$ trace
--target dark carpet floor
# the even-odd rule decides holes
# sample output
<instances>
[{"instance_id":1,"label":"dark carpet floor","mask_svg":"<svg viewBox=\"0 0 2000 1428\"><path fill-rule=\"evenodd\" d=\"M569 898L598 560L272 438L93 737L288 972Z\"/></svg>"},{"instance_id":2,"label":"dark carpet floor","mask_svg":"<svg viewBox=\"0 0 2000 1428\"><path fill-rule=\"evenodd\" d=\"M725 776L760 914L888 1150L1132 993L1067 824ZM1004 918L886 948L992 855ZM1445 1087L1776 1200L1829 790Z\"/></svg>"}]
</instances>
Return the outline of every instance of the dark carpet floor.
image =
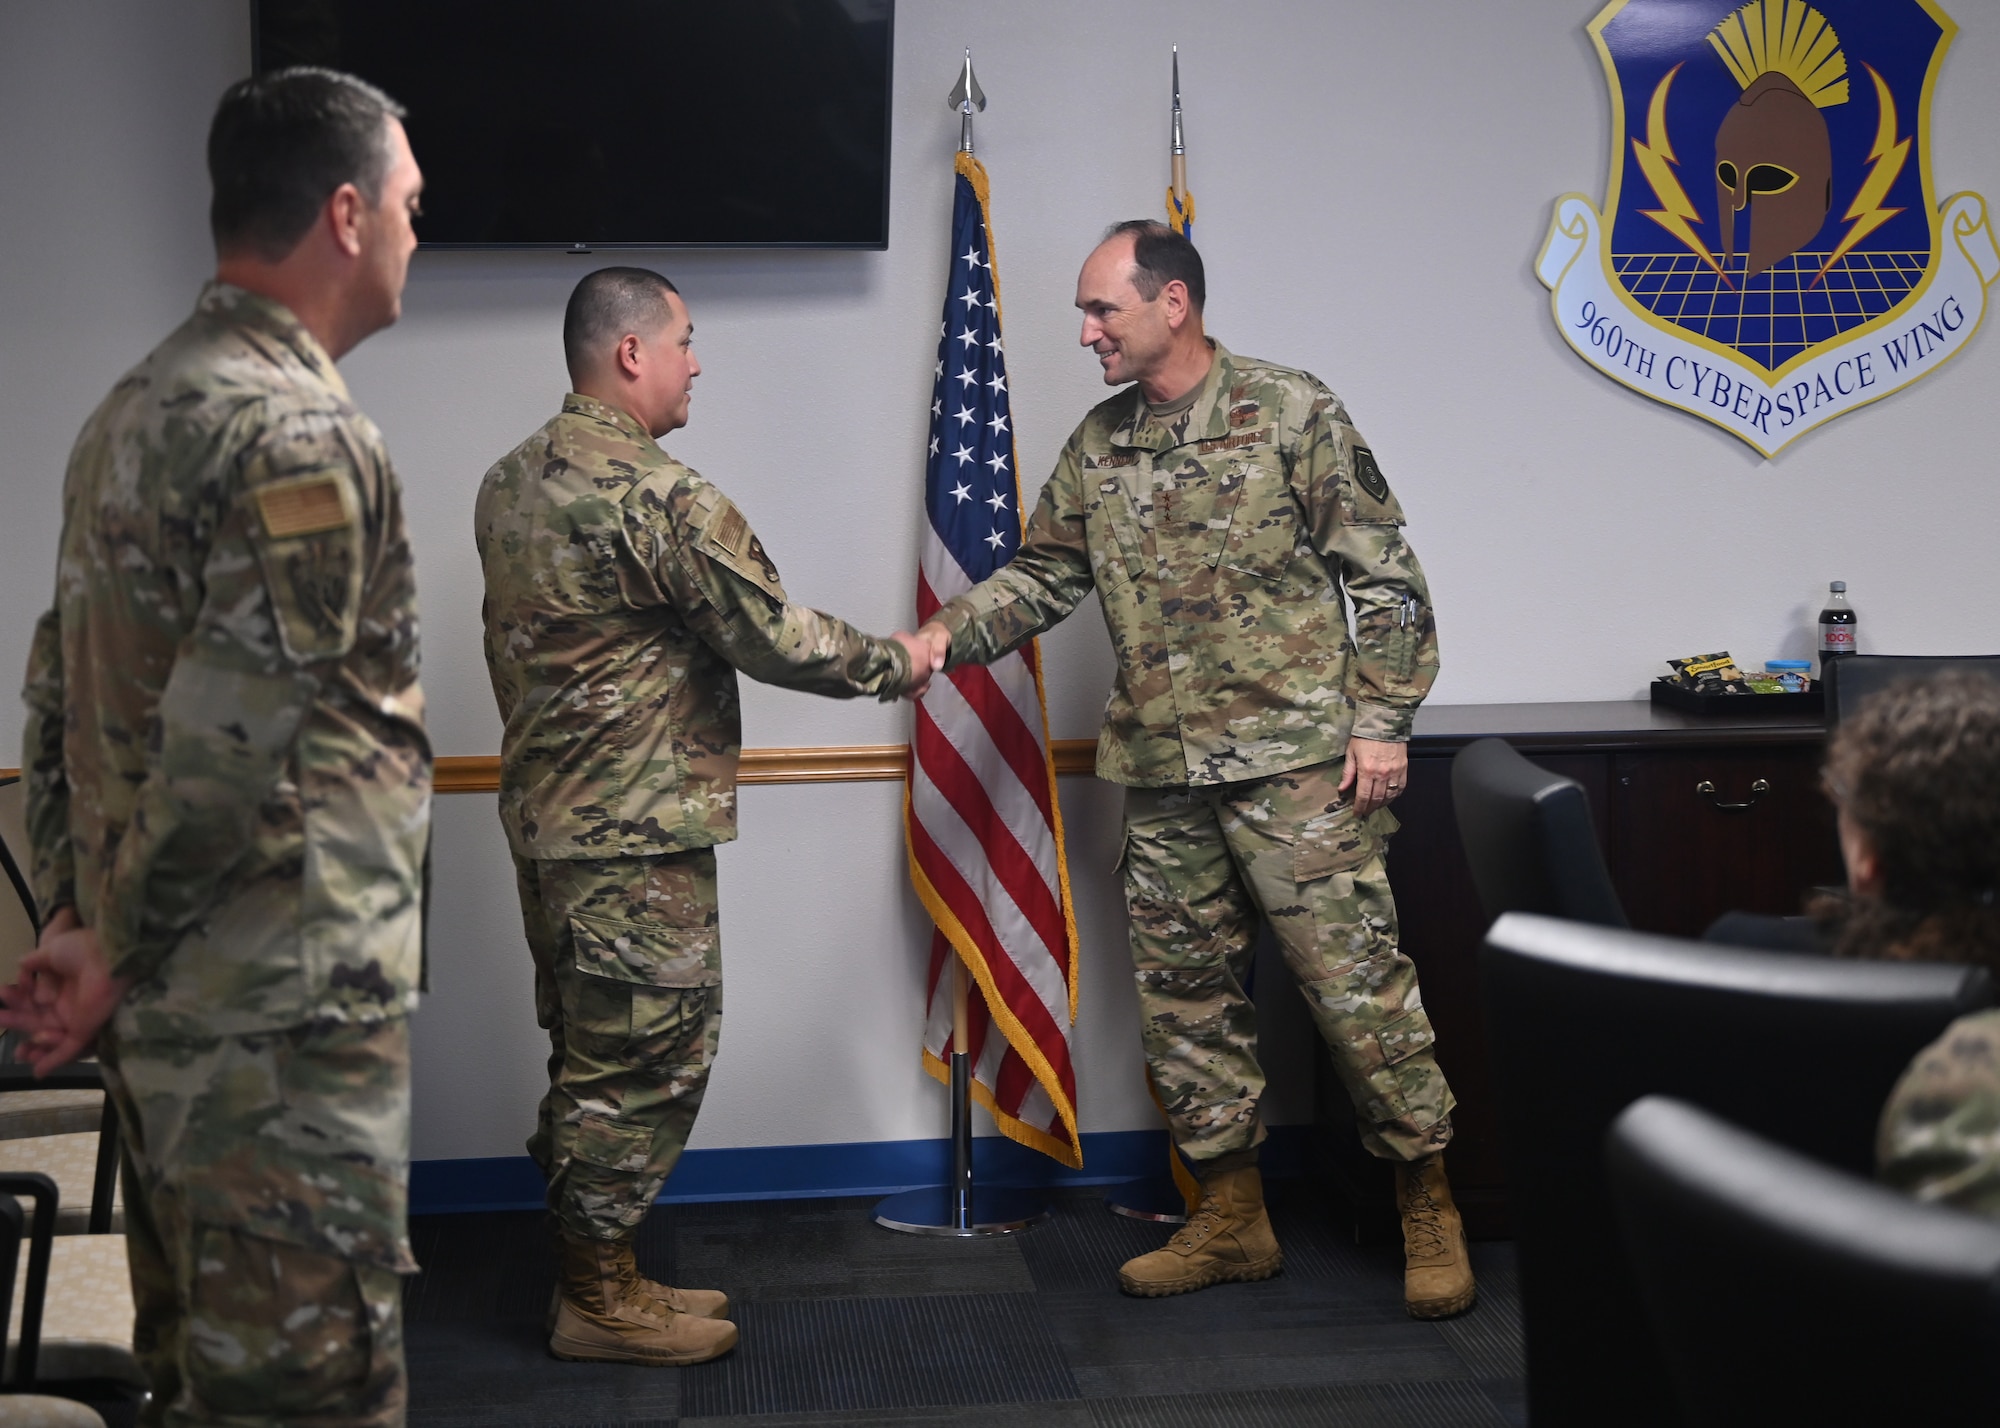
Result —
<instances>
[{"instance_id":1,"label":"dark carpet floor","mask_svg":"<svg viewBox=\"0 0 2000 1428\"><path fill-rule=\"evenodd\" d=\"M533 1425L591 1428L859 1428L869 1425L939 1425L944 1428L1514 1428L1525 1423L1521 1330L1511 1245L1474 1245L1481 1301L1459 1320L1421 1324L1402 1313L1399 1249L1358 1247L1305 1181L1272 1186L1272 1214L1287 1260L1279 1278L1160 1300L1129 1299L1116 1289L1117 1264L1164 1241L1166 1228L1109 1214L1096 1191L1055 1193L1052 1219L1018 1236L963 1242L890 1233L870 1222L871 1200L819 1200L657 1207L641 1233L639 1263L654 1278L729 1292L742 1343L720 1361L682 1370L562 1363L547 1355L542 1325L554 1277L539 1213L425 1216L411 1222L422 1271L406 1299L412 1428Z\"/></svg>"}]
</instances>

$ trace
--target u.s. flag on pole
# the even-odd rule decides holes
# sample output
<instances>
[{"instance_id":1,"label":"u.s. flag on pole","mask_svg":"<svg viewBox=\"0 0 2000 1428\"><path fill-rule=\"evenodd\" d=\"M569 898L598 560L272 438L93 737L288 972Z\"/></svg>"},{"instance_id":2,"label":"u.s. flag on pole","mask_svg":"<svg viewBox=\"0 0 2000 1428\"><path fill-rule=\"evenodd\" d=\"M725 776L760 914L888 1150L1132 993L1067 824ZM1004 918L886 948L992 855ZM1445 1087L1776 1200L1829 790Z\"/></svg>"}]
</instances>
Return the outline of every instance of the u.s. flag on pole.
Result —
<instances>
[{"instance_id":1,"label":"u.s. flag on pole","mask_svg":"<svg viewBox=\"0 0 2000 1428\"><path fill-rule=\"evenodd\" d=\"M926 1070L947 1083L954 1028L949 957L962 957L980 994L971 998L970 1045L974 1097L992 1113L1003 1133L1074 1167L1081 1165L1070 1035L1075 1013L1076 938L1037 651L1033 643L988 667L966 665L936 679L915 710L911 772L906 799L906 834L913 885L935 921L923 1055ZM935 372L926 471L926 513L917 596L919 621L1005 564L1019 549L1024 523L1002 343L999 290L992 258L986 170L970 153L957 154L950 271Z\"/></svg>"}]
</instances>

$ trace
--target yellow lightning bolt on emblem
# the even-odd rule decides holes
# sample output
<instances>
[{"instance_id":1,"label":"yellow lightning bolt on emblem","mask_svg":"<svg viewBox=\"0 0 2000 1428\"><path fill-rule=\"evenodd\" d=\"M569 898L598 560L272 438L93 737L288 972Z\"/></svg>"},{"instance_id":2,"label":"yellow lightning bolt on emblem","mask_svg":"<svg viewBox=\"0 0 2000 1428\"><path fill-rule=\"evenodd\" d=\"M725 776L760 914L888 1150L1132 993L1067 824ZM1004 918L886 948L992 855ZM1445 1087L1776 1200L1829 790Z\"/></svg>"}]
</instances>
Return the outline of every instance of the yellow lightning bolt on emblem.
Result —
<instances>
[{"instance_id":1,"label":"yellow lightning bolt on emblem","mask_svg":"<svg viewBox=\"0 0 2000 1428\"><path fill-rule=\"evenodd\" d=\"M1632 139L1635 158L1651 187L1661 208L1640 211L1680 240L1733 289L1733 285L1703 241L1689 225L1701 220L1671 166L1678 165L1666 128L1666 106L1670 88L1682 65L1677 65L1660 80L1650 100L1646 142Z\"/></svg>"},{"instance_id":2,"label":"yellow lightning bolt on emblem","mask_svg":"<svg viewBox=\"0 0 2000 1428\"><path fill-rule=\"evenodd\" d=\"M1877 137L1867 160L1872 166L1854 201L1842 217L1852 225L1807 289L1816 286L1839 261L1867 236L1905 210L1881 206L1904 168L1912 142L1910 138L1896 139L1897 111L1891 89L1876 70L1864 64L1874 83L1878 99L1879 120Z\"/></svg>"}]
</instances>

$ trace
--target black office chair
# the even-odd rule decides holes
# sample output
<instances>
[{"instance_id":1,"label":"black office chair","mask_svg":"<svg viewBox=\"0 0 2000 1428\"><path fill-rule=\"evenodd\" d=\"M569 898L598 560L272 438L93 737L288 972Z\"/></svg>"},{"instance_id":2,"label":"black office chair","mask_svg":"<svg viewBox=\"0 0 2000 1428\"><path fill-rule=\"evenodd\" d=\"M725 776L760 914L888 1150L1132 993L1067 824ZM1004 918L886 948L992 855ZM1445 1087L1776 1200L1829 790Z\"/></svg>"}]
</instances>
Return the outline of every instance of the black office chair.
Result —
<instances>
[{"instance_id":1,"label":"black office chair","mask_svg":"<svg viewBox=\"0 0 2000 1428\"><path fill-rule=\"evenodd\" d=\"M17 776L0 776L0 960L6 979L12 980L12 966L33 946L40 929L34 899L26 874L15 855L17 848L25 858L25 833L24 788Z\"/></svg>"},{"instance_id":2,"label":"black office chair","mask_svg":"<svg viewBox=\"0 0 2000 1428\"><path fill-rule=\"evenodd\" d=\"M46 1175L27 1172L0 1173L0 1288L7 1296L0 1304L0 1344L7 1343L14 1285L24 1227L18 1196L30 1197L34 1205L31 1227L26 1230L29 1247L20 1331L7 1386L17 1392L32 1391L36 1385L41 1324L52 1251L58 1197L55 1183Z\"/></svg>"},{"instance_id":3,"label":"black office chair","mask_svg":"<svg viewBox=\"0 0 2000 1428\"><path fill-rule=\"evenodd\" d=\"M1910 1059L1957 1017L1993 1001L1992 981L1983 969L1947 965L1848 961L1736 949L1510 912L1489 931L1479 965L1519 1256L1527 1344L1529 1413L1536 1428L1673 1423L1666 1371L1645 1327L1635 1282L1610 1228L1601 1146L1610 1121L1631 1102L1652 1092L1676 1095L1720 1112L1786 1145L1859 1174L1869 1173L1878 1110Z\"/></svg>"},{"instance_id":4,"label":"black office chair","mask_svg":"<svg viewBox=\"0 0 2000 1428\"><path fill-rule=\"evenodd\" d=\"M1850 655L1826 662L1822 678L1826 724L1830 730L1854 714L1866 699L1892 685L1951 672L1978 673L2000 681L2000 656L1916 656Z\"/></svg>"},{"instance_id":5,"label":"black office chair","mask_svg":"<svg viewBox=\"0 0 2000 1428\"><path fill-rule=\"evenodd\" d=\"M59 1191L49 1176L30 1172L0 1172L0 1344L8 1348L5 1381L0 1383L0 1422L103 1427L136 1423L145 1392L130 1378L138 1373L127 1350L127 1379L49 1377L44 1370L44 1309L68 1288L53 1263ZM21 1295L21 1321L16 1334L11 1323L15 1281L24 1259L26 1273ZM22 1198L33 1202L32 1220L24 1219Z\"/></svg>"},{"instance_id":6,"label":"black office chair","mask_svg":"<svg viewBox=\"0 0 2000 1428\"><path fill-rule=\"evenodd\" d=\"M1454 757L1451 776L1455 813L1476 889L1489 920L1511 911L1538 913L1616 927L1628 925L1592 826L1587 796L1579 783L1533 764L1502 739L1486 737L1465 747Z\"/></svg>"},{"instance_id":7,"label":"black office chair","mask_svg":"<svg viewBox=\"0 0 2000 1428\"><path fill-rule=\"evenodd\" d=\"M1628 1107L1613 1124L1606 1146L1607 1168L1626 1247L1687 1424L1703 1428L1767 1428L1772 1425L2000 1424L2000 1223L1921 1202L1794 1153L1677 1099L1653 1095Z\"/></svg>"}]
</instances>

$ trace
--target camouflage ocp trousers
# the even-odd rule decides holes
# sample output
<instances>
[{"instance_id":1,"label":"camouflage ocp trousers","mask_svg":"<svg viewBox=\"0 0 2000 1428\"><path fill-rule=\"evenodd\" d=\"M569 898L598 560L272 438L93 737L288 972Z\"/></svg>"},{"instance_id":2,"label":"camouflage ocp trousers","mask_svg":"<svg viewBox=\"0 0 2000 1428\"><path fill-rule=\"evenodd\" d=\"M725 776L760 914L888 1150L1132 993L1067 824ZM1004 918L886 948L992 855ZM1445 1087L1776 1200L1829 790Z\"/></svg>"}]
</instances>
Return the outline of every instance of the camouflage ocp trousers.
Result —
<instances>
[{"instance_id":1,"label":"camouflage ocp trousers","mask_svg":"<svg viewBox=\"0 0 2000 1428\"><path fill-rule=\"evenodd\" d=\"M320 1024L269 1033L189 1041L122 1039L108 1027L99 1040L100 1058L123 1131L126 1232L135 1307L134 1349L153 1390L142 1423L169 1426L396 1428L406 1415L401 1310L402 1276L414 1271L406 1224L410 1097L408 1020L400 1018L372 1025Z\"/></svg>"},{"instance_id":2,"label":"camouflage ocp trousers","mask_svg":"<svg viewBox=\"0 0 2000 1428\"><path fill-rule=\"evenodd\" d=\"M1385 843L1396 824L1386 809L1360 821L1338 788L1342 764L1328 763L1259 780L1126 792L1124 864L1132 949L1148 1068L1180 1149L1197 1163L1248 1150L1265 1139L1258 1108L1266 1082L1256 1055L1256 1009L1244 992L1260 912L1268 921L1356 1110L1363 1143L1377 1157L1408 1161L1434 1154L1449 1140L1454 1099L1434 1058L1432 1026L1422 1006L1414 965L1398 948L1396 915L1384 864Z\"/></svg>"},{"instance_id":3,"label":"camouflage ocp trousers","mask_svg":"<svg viewBox=\"0 0 2000 1428\"><path fill-rule=\"evenodd\" d=\"M715 854L710 847L654 857L598 860L515 860L525 926L534 963L538 1022L550 1033L549 1083L528 1148L548 1179L548 1206L567 1232L589 1238L615 1240L633 1237L691 1134L718 1046L722 997Z\"/></svg>"}]
</instances>

